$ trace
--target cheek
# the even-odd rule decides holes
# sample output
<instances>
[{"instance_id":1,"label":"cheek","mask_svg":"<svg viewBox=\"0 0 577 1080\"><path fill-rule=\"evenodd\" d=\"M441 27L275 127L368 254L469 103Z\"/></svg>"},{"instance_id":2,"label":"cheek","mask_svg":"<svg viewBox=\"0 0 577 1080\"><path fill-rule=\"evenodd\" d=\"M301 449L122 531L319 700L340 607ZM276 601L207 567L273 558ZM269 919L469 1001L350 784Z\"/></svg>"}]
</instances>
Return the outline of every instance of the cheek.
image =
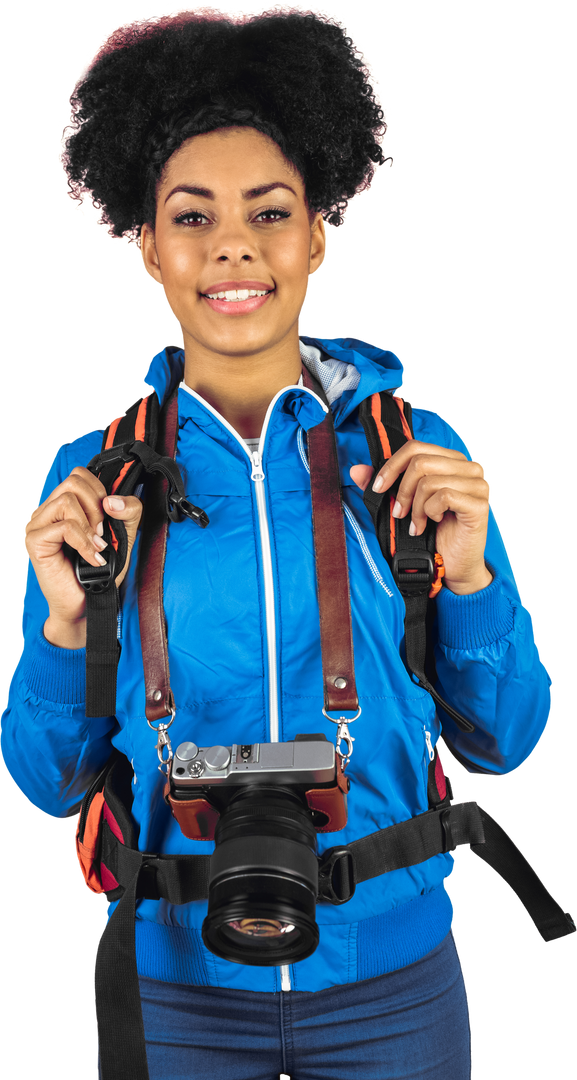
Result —
<instances>
[{"instance_id":1,"label":"cheek","mask_svg":"<svg viewBox=\"0 0 577 1080\"><path fill-rule=\"evenodd\" d=\"M163 228L163 223L157 219L155 234L157 254L162 276L163 284L166 290L172 291L196 286L198 274L198 253L195 253L195 245L191 244L188 237Z\"/></svg>"},{"instance_id":2,"label":"cheek","mask_svg":"<svg viewBox=\"0 0 577 1080\"><path fill-rule=\"evenodd\" d=\"M196 287L199 260L195 253L193 245L183 243L173 242L161 250L160 257L161 267L165 283L177 288L185 288Z\"/></svg>"},{"instance_id":3,"label":"cheek","mask_svg":"<svg viewBox=\"0 0 577 1080\"><path fill-rule=\"evenodd\" d=\"M302 231L291 235L284 238L285 243L275 245L271 243L267 256L271 269L277 271L281 280L296 286L302 282L306 283L308 278L310 249L310 233Z\"/></svg>"}]
</instances>

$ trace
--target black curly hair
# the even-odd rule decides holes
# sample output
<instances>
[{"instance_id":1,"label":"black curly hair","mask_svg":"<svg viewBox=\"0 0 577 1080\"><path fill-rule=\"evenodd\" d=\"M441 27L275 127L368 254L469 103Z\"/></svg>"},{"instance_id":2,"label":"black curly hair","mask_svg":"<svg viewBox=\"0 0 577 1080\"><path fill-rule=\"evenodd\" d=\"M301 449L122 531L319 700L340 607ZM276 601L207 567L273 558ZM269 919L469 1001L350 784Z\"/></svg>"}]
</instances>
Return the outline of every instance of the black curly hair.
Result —
<instances>
[{"instance_id":1,"label":"black curly hair","mask_svg":"<svg viewBox=\"0 0 577 1080\"><path fill-rule=\"evenodd\" d=\"M72 197L80 199L88 192L112 235L138 239L143 222L154 223L157 185L168 158L190 137L223 127L250 126L272 138L303 178L309 211L318 212L331 224L340 226L349 198L370 185L376 165L385 161L379 142L386 129L382 111L374 95L365 66L344 29L333 21L310 12L272 10L257 16L233 18L205 9L136 23L120 28L109 38L72 94L72 132L66 140L63 158Z\"/></svg>"}]
</instances>

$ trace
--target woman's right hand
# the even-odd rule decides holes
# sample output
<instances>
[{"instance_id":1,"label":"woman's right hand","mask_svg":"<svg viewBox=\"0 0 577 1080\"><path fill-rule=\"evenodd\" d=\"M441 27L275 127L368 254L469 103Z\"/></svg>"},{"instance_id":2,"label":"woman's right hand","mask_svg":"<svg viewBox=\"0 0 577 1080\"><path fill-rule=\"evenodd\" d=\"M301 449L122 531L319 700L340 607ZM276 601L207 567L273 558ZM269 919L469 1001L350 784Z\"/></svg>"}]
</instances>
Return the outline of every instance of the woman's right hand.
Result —
<instances>
[{"instance_id":1,"label":"woman's right hand","mask_svg":"<svg viewBox=\"0 0 577 1080\"><path fill-rule=\"evenodd\" d=\"M142 512L142 503L134 496L127 497L107 496L103 484L85 468L77 466L34 512L26 529L26 546L41 589L48 603L50 612L44 627L44 635L50 643L66 648L80 648L86 644L85 592L77 580L74 567L62 548L65 543L78 552L92 566L102 565L105 560L100 553L107 546L102 537L104 511L112 520L122 520L126 527L128 539L128 552L125 565L115 582L119 586L128 570L131 553Z\"/></svg>"}]
</instances>

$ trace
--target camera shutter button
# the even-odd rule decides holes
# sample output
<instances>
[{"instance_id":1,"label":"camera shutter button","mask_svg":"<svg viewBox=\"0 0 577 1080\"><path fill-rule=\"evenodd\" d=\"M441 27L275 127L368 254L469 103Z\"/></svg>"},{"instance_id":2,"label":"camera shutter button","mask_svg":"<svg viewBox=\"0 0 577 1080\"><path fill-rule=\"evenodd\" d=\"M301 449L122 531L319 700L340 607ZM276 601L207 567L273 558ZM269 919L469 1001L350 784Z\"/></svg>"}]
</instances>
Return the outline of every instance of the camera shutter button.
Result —
<instances>
[{"instance_id":1,"label":"camera shutter button","mask_svg":"<svg viewBox=\"0 0 577 1080\"><path fill-rule=\"evenodd\" d=\"M208 749L205 754L204 760L206 765L210 770L217 771L225 769L229 764L231 757L229 748L221 745L217 745Z\"/></svg>"}]
</instances>

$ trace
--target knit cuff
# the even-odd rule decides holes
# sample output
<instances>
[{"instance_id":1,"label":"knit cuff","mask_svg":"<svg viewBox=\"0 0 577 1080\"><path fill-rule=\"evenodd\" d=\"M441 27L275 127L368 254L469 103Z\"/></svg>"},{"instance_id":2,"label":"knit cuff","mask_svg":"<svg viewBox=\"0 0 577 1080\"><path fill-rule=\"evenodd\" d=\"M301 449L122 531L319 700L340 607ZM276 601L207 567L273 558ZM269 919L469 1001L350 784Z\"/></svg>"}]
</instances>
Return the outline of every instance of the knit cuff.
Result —
<instances>
[{"instance_id":1,"label":"knit cuff","mask_svg":"<svg viewBox=\"0 0 577 1080\"><path fill-rule=\"evenodd\" d=\"M509 599L501 589L501 576L496 575L491 584L478 592L466 595L455 594L445 587L440 590L437 599L438 633L440 643L446 647L461 650L471 650L486 647L503 637L514 628L514 609Z\"/></svg>"},{"instance_id":2,"label":"knit cuff","mask_svg":"<svg viewBox=\"0 0 577 1080\"><path fill-rule=\"evenodd\" d=\"M23 678L29 690L36 696L44 700L59 704L78 705L85 703L86 693L86 683L85 672L86 652L85 648L69 649L58 647L48 642L41 629L29 648L26 665L23 672Z\"/></svg>"}]
</instances>

